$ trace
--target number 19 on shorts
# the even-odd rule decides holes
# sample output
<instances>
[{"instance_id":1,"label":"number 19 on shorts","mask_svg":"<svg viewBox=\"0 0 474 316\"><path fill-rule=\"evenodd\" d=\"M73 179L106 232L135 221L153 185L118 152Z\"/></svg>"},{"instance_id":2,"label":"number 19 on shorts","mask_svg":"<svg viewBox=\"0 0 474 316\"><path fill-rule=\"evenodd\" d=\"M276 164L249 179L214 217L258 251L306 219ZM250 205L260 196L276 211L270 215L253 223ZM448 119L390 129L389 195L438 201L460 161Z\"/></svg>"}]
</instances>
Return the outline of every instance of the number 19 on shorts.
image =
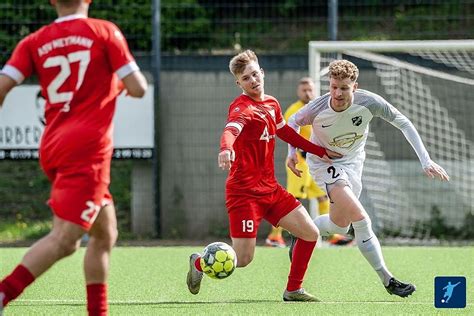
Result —
<instances>
[{"instance_id":1,"label":"number 19 on shorts","mask_svg":"<svg viewBox=\"0 0 474 316\"><path fill-rule=\"evenodd\" d=\"M242 232L253 232L254 230L254 221L252 220L242 220Z\"/></svg>"}]
</instances>

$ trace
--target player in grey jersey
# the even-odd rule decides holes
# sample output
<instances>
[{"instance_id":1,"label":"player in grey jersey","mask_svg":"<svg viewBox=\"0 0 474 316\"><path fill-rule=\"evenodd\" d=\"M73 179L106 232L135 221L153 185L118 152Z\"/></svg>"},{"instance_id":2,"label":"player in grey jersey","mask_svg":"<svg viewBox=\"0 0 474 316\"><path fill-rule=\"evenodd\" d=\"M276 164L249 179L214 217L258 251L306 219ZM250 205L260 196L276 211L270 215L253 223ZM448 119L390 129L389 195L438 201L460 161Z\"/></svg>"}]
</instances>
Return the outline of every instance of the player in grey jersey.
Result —
<instances>
[{"instance_id":1,"label":"player in grey jersey","mask_svg":"<svg viewBox=\"0 0 474 316\"><path fill-rule=\"evenodd\" d=\"M314 155L307 155L307 161L311 175L320 187L326 190L331 201L329 214L319 216L313 220L323 236L336 233L345 234L352 223L358 248L377 273L388 292L405 298L416 290L414 285L396 280L385 265L378 239L372 230L370 218L358 199L362 190L361 176L365 155L365 146L369 129L369 123L373 117L380 117L401 130L415 151L427 176L447 181L449 177L443 168L431 160L416 129L409 120L381 96L362 89L357 90L358 67L346 60L335 60L329 66L330 92L312 101L288 119L288 125L297 130L299 126L312 125L311 141L321 146L342 154L342 158L335 160L332 165L324 162ZM294 147L289 146L288 166L297 176L300 172L296 167L297 160Z\"/></svg>"}]
</instances>

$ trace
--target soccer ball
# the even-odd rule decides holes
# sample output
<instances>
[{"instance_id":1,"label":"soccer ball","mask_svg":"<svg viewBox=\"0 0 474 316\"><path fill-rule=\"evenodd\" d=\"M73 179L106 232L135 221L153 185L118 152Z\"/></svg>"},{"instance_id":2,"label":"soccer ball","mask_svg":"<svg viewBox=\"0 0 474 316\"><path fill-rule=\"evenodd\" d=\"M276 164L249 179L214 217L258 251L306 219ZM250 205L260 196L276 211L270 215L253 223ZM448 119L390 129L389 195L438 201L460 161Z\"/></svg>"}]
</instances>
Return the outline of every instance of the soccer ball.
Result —
<instances>
[{"instance_id":1,"label":"soccer ball","mask_svg":"<svg viewBox=\"0 0 474 316\"><path fill-rule=\"evenodd\" d=\"M200 261L200 265L204 273L211 278L216 279L222 279L226 278L232 274L236 267L237 263L237 257L235 252L232 247L227 244L223 242L215 242L206 246L201 257Z\"/></svg>"}]
</instances>

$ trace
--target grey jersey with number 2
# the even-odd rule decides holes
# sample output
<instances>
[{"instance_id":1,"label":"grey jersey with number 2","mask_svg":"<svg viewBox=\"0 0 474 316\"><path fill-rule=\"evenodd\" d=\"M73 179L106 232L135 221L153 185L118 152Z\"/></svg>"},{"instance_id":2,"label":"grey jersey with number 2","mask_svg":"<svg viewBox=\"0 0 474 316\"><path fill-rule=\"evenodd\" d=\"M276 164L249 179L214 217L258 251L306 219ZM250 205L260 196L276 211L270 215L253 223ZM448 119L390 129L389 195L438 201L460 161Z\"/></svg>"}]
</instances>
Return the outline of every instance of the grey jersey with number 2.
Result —
<instances>
[{"instance_id":1,"label":"grey jersey with number 2","mask_svg":"<svg viewBox=\"0 0 474 316\"><path fill-rule=\"evenodd\" d=\"M289 118L288 123L292 128L298 130L299 126L312 125L311 141L316 144L342 154L342 158L335 160L336 164L362 164L365 158L365 153L364 149L369 129L369 123L373 117L380 117L402 131L405 137L414 149L424 169L430 162L430 158L417 131L411 122L392 105L379 95L358 88L354 93L352 105L342 112L335 112L330 105L331 98L329 93L315 99ZM309 154L307 161L310 169L327 166L319 157ZM290 154L295 150L290 146Z\"/></svg>"}]
</instances>

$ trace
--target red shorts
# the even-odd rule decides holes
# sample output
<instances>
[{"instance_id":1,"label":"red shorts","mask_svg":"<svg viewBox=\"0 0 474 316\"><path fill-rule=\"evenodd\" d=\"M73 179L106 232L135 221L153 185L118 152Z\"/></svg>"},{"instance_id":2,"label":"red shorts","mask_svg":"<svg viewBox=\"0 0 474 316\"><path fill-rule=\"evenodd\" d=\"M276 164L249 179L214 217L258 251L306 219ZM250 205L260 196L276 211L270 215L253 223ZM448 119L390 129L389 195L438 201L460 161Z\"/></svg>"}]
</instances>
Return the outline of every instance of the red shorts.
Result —
<instances>
[{"instance_id":1,"label":"red shorts","mask_svg":"<svg viewBox=\"0 0 474 316\"><path fill-rule=\"evenodd\" d=\"M43 169L52 183L51 193L48 203L55 215L62 219L76 224L87 230L92 226L101 208L106 205L112 204L112 197L109 191L110 175L110 159L104 159L93 163L75 164L47 169L43 164Z\"/></svg>"},{"instance_id":2,"label":"red shorts","mask_svg":"<svg viewBox=\"0 0 474 316\"><path fill-rule=\"evenodd\" d=\"M286 191L283 187L278 184L276 189L272 192L265 195L257 195L227 194L226 199L226 205L228 212L230 227L230 236L236 238L256 238L258 228L263 218L276 227L281 219L302 204L296 198Z\"/></svg>"}]
</instances>

